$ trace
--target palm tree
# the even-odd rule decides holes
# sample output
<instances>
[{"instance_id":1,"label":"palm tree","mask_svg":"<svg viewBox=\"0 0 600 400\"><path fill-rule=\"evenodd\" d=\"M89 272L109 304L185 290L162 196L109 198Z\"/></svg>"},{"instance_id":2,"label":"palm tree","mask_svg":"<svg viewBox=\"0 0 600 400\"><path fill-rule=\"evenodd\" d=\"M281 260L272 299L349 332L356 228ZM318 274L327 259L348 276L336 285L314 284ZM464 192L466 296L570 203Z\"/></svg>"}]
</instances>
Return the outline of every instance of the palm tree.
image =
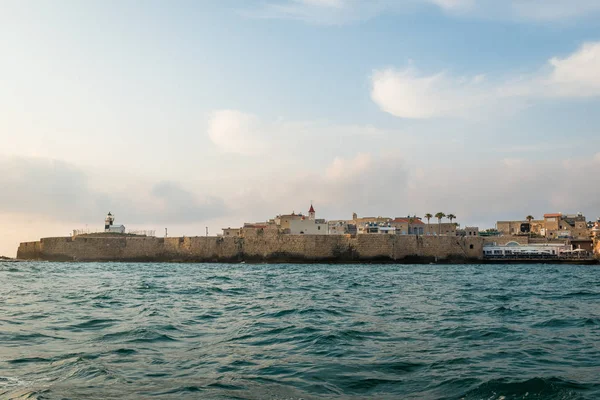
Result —
<instances>
[{"instance_id":1,"label":"palm tree","mask_svg":"<svg viewBox=\"0 0 600 400\"><path fill-rule=\"evenodd\" d=\"M439 228L439 235L441 235L441 222L442 218L446 217L446 216L443 212L439 212L435 214L435 216L438 220Z\"/></svg>"},{"instance_id":2,"label":"palm tree","mask_svg":"<svg viewBox=\"0 0 600 400\"><path fill-rule=\"evenodd\" d=\"M453 214L449 214L446 216L450 221L452 224L453 219L456 219L456 216Z\"/></svg>"},{"instance_id":3,"label":"palm tree","mask_svg":"<svg viewBox=\"0 0 600 400\"><path fill-rule=\"evenodd\" d=\"M430 219L434 216L430 213L425 214L424 216L427 220L428 221L428 225L427 230L428 228L428 234L430 234L430 230L429 227L430 223Z\"/></svg>"}]
</instances>

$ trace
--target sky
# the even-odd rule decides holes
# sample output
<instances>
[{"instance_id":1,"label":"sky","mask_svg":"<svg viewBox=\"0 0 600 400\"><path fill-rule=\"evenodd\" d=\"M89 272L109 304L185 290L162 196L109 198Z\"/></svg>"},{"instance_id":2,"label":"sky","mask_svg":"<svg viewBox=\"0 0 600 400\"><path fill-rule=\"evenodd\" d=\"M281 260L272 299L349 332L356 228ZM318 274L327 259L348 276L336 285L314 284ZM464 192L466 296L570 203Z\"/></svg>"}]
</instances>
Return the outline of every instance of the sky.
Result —
<instances>
[{"instance_id":1,"label":"sky","mask_svg":"<svg viewBox=\"0 0 600 400\"><path fill-rule=\"evenodd\" d=\"M129 229L154 229L159 234L195 236L220 233L220 229L265 220L282 213L307 212L312 200L319 218L349 219L354 211L360 216L395 216L453 213L462 226L493 227L496 220L521 219L530 214L539 219L545 212L583 213L592 221L600 214L600 5L597 0L219 0L194 1L114 0L98 1L0 0L0 255L15 256L18 243L50 236L68 236L73 229L101 230L108 210Z\"/></svg>"}]
</instances>

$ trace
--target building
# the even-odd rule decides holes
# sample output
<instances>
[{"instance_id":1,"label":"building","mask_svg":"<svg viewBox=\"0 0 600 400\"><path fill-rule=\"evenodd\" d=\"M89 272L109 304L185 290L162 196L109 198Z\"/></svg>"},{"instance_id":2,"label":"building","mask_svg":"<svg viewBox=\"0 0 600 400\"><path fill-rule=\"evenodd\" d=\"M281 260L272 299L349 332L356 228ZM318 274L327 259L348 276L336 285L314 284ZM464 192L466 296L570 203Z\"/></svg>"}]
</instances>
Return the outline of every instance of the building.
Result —
<instances>
[{"instance_id":1,"label":"building","mask_svg":"<svg viewBox=\"0 0 600 400\"><path fill-rule=\"evenodd\" d=\"M425 235L425 225L420 218L416 217L409 217L398 217L394 219L391 223L392 226L396 228L396 234L407 235Z\"/></svg>"},{"instance_id":2,"label":"building","mask_svg":"<svg viewBox=\"0 0 600 400\"><path fill-rule=\"evenodd\" d=\"M479 236L479 228L477 227L466 227L462 230L466 233L465 234L464 236Z\"/></svg>"},{"instance_id":3,"label":"building","mask_svg":"<svg viewBox=\"0 0 600 400\"><path fill-rule=\"evenodd\" d=\"M285 223L289 224L289 234L300 234L323 235L328 235L328 223L323 219L316 219L316 213L314 208L312 204L311 205L308 214L308 218L301 216L301 218L296 218L290 219Z\"/></svg>"},{"instance_id":4,"label":"building","mask_svg":"<svg viewBox=\"0 0 600 400\"><path fill-rule=\"evenodd\" d=\"M352 224L356 226L357 230L357 234L373 233L375 226L388 226L388 224L391 224L392 220L391 218L378 216L379 217L358 217L356 213L353 214ZM368 230L370 226L370 231Z\"/></svg>"},{"instance_id":5,"label":"building","mask_svg":"<svg viewBox=\"0 0 600 400\"><path fill-rule=\"evenodd\" d=\"M544 235L548 238L589 238L590 233L587 226L587 221L583 213L573 214L552 213L554 214L545 214L544 217L545 224L544 229Z\"/></svg>"},{"instance_id":6,"label":"building","mask_svg":"<svg viewBox=\"0 0 600 400\"><path fill-rule=\"evenodd\" d=\"M323 220L319 220L301 219L299 220L290 220L290 234L300 234L323 235L328 235L328 224Z\"/></svg>"},{"instance_id":7,"label":"building","mask_svg":"<svg viewBox=\"0 0 600 400\"><path fill-rule=\"evenodd\" d=\"M124 234L125 232L125 226L123 225L114 225L114 216L113 216L110 211L105 219L105 221L104 232L109 233L117 233Z\"/></svg>"},{"instance_id":8,"label":"building","mask_svg":"<svg viewBox=\"0 0 600 400\"><path fill-rule=\"evenodd\" d=\"M391 222L383 223L385 222L376 223L378 222L366 222L362 225L357 225L358 233L365 234L396 234L396 228L391 225Z\"/></svg>"},{"instance_id":9,"label":"building","mask_svg":"<svg viewBox=\"0 0 600 400\"><path fill-rule=\"evenodd\" d=\"M456 223L445 223L433 222L424 225L424 231L426 235L446 235L455 236L457 228Z\"/></svg>"},{"instance_id":10,"label":"building","mask_svg":"<svg viewBox=\"0 0 600 400\"><path fill-rule=\"evenodd\" d=\"M354 235L358 232L356 226L351 219L350 221L347 220L329 220L328 223L328 233L331 235L338 235L347 234Z\"/></svg>"},{"instance_id":11,"label":"building","mask_svg":"<svg viewBox=\"0 0 600 400\"><path fill-rule=\"evenodd\" d=\"M486 244L483 248L484 252L484 257L489 258L500 258L523 257L554 257L565 256L573 253L573 249L571 245L564 243L527 244L524 245L514 241L506 243L505 245L499 245L495 243Z\"/></svg>"},{"instance_id":12,"label":"building","mask_svg":"<svg viewBox=\"0 0 600 400\"><path fill-rule=\"evenodd\" d=\"M581 213L576 214L546 213L543 220L532 220L531 222L526 220L510 221L497 221L497 230L504 235L524 235L528 236L535 235L545 237L549 239L560 238L571 238L580 239L589 238L590 232L585 216Z\"/></svg>"},{"instance_id":13,"label":"building","mask_svg":"<svg viewBox=\"0 0 600 400\"><path fill-rule=\"evenodd\" d=\"M597 221L595 223L591 231L593 237L597 239L600 239L600 216Z\"/></svg>"},{"instance_id":14,"label":"building","mask_svg":"<svg viewBox=\"0 0 600 400\"><path fill-rule=\"evenodd\" d=\"M240 228L232 228L228 227L230 228L223 228L222 231L223 231L222 236L227 237L237 237L241 236L241 233L242 229Z\"/></svg>"},{"instance_id":15,"label":"building","mask_svg":"<svg viewBox=\"0 0 600 400\"><path fill-rule=\"evenodd\" d=\"M496 225L497 229L501 234L506 235L526 235L535 234L544 236L543 231L544 233L545 221L543 220L533 220L530 222L526 220L517 220L513 221L498 221Z\"/></svg>"},{"instance_id":16,"label":"building","mask_svg":"<svg viewBox=\"0 0 600 400\"><path fill-rule=\"evenodd\" d=\"M292 214L288 214L280 215L276 216L274 220L276 226L285 233L289 233L290 231L290 225L291 221L300 220L304 218L305 217L301 214L297 214L294 212L290 213Z\"/></svg>"}]
</instances>

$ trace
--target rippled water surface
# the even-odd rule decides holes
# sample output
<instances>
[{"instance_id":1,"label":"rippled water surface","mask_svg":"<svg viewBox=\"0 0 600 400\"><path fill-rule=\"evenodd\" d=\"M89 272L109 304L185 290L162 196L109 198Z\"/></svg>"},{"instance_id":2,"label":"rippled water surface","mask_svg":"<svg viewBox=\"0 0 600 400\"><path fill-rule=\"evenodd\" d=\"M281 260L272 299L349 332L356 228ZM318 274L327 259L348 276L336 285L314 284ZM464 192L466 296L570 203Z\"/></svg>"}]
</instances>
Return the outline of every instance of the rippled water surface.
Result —
<instances>
[{"instance_id":1,"label":"rippled water surface","mask_svg":"<svg viewBox=\"0 0 600 400\"><path fill-rule=\"evenodd\" d=\"M500 265L276 265L65 263L0 263L0 398L40 399L214 399L404 398L408 399L600 399L600 268L592 266Z\"/></svg>"}]
</instances>

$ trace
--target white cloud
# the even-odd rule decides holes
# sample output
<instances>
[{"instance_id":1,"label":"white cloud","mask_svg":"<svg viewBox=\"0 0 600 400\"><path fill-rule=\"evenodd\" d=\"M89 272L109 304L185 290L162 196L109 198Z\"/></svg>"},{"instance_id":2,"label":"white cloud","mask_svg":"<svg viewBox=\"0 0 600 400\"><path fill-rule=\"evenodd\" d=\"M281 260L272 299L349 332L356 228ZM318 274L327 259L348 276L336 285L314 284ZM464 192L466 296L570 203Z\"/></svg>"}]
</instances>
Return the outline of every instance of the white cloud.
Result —
<instances>
[{"instance_id":1,"label":"white cloud","mask_svg":"<svg viewBox=\"0 0 600 400\"><path fill-rule=\"evenodd\" d=\"M369 168L372 164L372 156L367 153L361 153L352 159L345 159L337 156L330 165L326 169L325 177L333 181L341 181L350 180Z\"/></svg>"},{"instance_id":2,"label":"white cloud","mask_svg":"<svg viewBox=\"0 0 600 400\"><path fill-rule=\"evenodd\" d=\"M585 97L600 96L600 41L583 44L577 51L564 58L555 57L549 60L548 66L527 76L517 76L494 80L489 80L488 76L478 75L471 77L453 76L445 72L430 74L422 74L413 67L398 69L389 68L374 71L371 77L371 98L382 110L397 117L418 119L440 117L472 117L482 112L505 110L545 97Z\"/></svg>"},{"instance_id":3,"label":"white cloud","mask_svg":"<svg viewBox=\"0 0 600 400\"><path fill-rule=\"evenodd\" d=\"M371 81L372 85L371 96L373 100L383 110L393 115L403 118L425 118L461 115L468 110L484 102L489 95L480 77L469 78L459 78L451 77L444 73L439 73L431 75L421 75L413 67L400 70L390 68L374 72Z\"/></svg>"},{"instance_id":4,"label":"white cloud","mask_svg":"<svg viewBox=\"0 0 600 400\"><path fill-rule=\"evenodd\" d=\"M89 174L78 166L60 161L42 158L10 157L0 157L0 187L6 188L0 198L0 214L21 214L38 215L66 222L81 221L90 221L98 218L110 210L128 216L128 221L137 223L170 221L174 222L202 220L225 213L226 208L222 199L212 196L198 196L174 181L164 181L141 188L137 186L133 191L135 177L130 177L129 192L117 189L115 185L104 185L101 191L93 187ZM130 196L134 190L139 196Z\"/></svg>"},{"instance_id":5,"label":"white cloud","mask_svg":"<svg viewBox=\"0 0 600 400\"><path fill-rule=\"evenodd\" d=\"M552 68L548 81L554 95L561 96L596 96L600 94L600 42L592 42L582 45L579 50L565 58L552 58L549 62Z\"/></svg>"},{"instance_id":6,"label":"white cloud","mask_svg":"<svg viewBox=\"0 0 600 400\"><path fill-rule=\"evenodd\" d=\"M264 153L268 147L265 138L265 129L261 124L260 120L254 115L234 110L221 110L215 112L209 122L208 133L210 139L220 150L226 153L232 153L248 155L256 155Z\"/></svg>"}]
</instances>

